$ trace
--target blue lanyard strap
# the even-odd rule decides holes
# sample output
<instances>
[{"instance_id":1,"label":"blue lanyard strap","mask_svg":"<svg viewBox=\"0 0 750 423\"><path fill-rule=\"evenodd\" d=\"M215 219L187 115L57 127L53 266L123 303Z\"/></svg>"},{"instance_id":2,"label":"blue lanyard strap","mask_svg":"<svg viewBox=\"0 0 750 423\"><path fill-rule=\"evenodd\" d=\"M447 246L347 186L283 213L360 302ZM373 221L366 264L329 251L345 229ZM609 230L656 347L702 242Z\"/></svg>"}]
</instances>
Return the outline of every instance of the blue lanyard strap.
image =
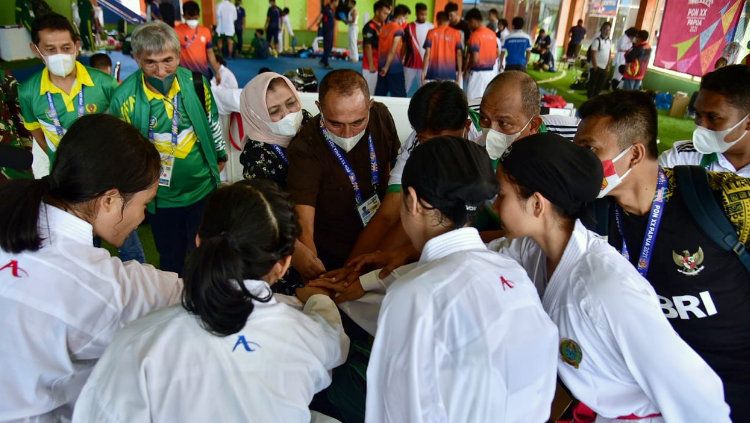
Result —
<instances>
[{"instance_id":1,"label":"blue lanyard strap","mask_svg":"<svg viewBox=\"0 0 750 423\"><path fill-rule=\"evenodd\" d=\"M175 147L178 143L178 134L179 116L178 112L179 98L180 94L178 92L172 100L173 112L171 134L171 142ZM148 136L150 141L154 142L155 138L154 132L154 128L156 125L156 118L152 115L149 119L149 127Z\"/></svg>"},{"instance_id":2,"label":"blue lanyard strap","mask_svg":"<svg viewBox=\"0 0 750 423\"><path fill-rule=\"evenodd\" d=\"M279 158L281 160L288 166L289 162L287 157L283 150L279 145L271 144L270 145L270 146Z\"/></svg>"},{"instance_id":3,"label":"blue lanyard strap","mask_svg":"<svg viewBox=\"0 0 750 423\"><path fill-rule=\"evenodd\" d=\"M58 136L63 136L65 132L62 126L60 121L59 116L54 105L52 94L48 91L46 95L48 101L49 111L49 115L55 128L55 130ZM85 113L84 92L84 87L85 86L81 85L81 89L77 97L78 99L77 109L78 117L82 117Z\"/></svg>"},{"instance_id":4,"label":"blue lanyard strap","mask_svg":"<svg viewBox=\"0 0 750 423\"><path fill-rule=\"evenodd\" d=\"M648 224L644 237L638 262L636 267L639 273L645 278L647 274L653 254L653 249L660 225L664 212L666 192L668 187L668 182L665 173L660 166L658 176L657 187L654 199L652 203ZM629 261L630 255L625 241L624 230L622 222L622 212L620 207L616 205L615 212L615 219L622 242L621 254Z\"/></svg>"},{"instance_id":5,"label":"blue lanyard strap","mask_svg":"<svg viewBox=\"0 0 750 423\"><path fill-rule=\"evenodd\" d=\"M364 198L356 176L351 166L346 158L342 153L340 148L332 141L327 130L324 125L321 117L320 127L323 135L327 143L329 148L333 153L346 173L353 187L354 191L355 201L358 206L364 203ZM368 145L370 162L371 180L372 185L376 194L379 180L379 170L372 135L368 135Z\"/></svg>"}]
</instances>

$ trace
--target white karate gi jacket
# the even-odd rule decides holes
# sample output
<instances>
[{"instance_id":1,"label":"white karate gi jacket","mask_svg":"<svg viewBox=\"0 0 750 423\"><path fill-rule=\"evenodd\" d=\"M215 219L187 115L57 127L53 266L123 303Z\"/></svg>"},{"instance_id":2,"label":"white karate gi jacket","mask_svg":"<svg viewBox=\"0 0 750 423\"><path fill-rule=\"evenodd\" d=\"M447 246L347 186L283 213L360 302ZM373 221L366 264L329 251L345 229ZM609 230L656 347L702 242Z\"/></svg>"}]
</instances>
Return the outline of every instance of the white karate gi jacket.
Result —
<instances>
[{"instance_id":1,"label":"white karate gi jacket","mask_svg":"<svg viewBox=\"0 0 750 423\"><path fill-rule=\"evenodd\" d=\"M523 270L512 260L489 251L474 228L461 228L434 238L425 244L418 267L399 278L389 287L380 312L377 332L367 371L367 392L366 421L371 423L398 422L543 422L548 419L556 382L557 331L542 307L535 289Z\"/></svg>"},{"instance_id":2,"label":"white karate gi jacket","mask_svg":"<svg viewBox=\"0 0 750 423\"><path fill-rule=\"evenodd\" d=\"M50 205L41 205L39 221L40 235L45 239L39 251L13 254L0 250L0 363L4 363L0 375L0 421L21 420L43 422L58 422L70 419L73 404L97 360L111 342L115 332L129 322L154 310L179 302L183 284L175 273L158 271L151 266L131 261L124 264L104 249L94 247L92 226L80 218Z\"/></svg>"},{"instance_id":3,"label":"white karate gi jacket","mask_svg":"<svg viewBox=\"0 0 750 423\"><path fill-rule=\"evenodd\" d=\"M228 336L217 336L205 330L199 317L189 313L180 305L154 313L133 323L120 332L97 365L82 392L74 413L74 422L290 422L309 423L311 418L308 406L314 394L328 386L331 381L330 370L345 362L350 341L344 332L336 306L326 295L314 295L306 303L302 312L273 298L267 303L253 301L254 308L243 330ZM245 280L245 285L251 293L263 297L271 290L265 281Z\"/></svg>"},{"instance_id":4,"label":"white karate gi jacket","mask_svg":"<svg viewBox=\"0 0 750 423\"><path fill-rule=\"evenodd\" d=\"M528 273L542 296L544 308L559 328L561 352L558 356L558 370L562 380L575 397L597 412L601 421L634 414L640 417L661 413L662 416L642 421L659 422L729 422L729 409L724 400L722 382L712 369L674 331L661 310L657 297L652 287L625 258L604 240L577 221L561 260L551 277L547 275L546 257L539 246L529 238L514 239L502 247L503 240L492 241L489 247L518 260ZM577 345L580 350L580 358L570 351Z\"/></svg>"}]
</instances>

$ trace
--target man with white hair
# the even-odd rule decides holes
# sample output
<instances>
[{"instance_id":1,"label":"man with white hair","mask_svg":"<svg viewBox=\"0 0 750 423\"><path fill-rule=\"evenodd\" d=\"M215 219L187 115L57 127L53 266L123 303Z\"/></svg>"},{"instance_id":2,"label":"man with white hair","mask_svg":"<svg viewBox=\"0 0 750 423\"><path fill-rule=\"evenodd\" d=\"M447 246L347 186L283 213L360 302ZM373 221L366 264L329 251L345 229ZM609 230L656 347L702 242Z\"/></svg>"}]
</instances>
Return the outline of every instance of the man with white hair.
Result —
<instances>
[{"instance_id":1,"label":"man with white hair","mask_svg":"<svg viewBox=\"0 0 750 423\"><path fill-rule=\"evenodd\" d=\"M140 69L122 82L115 92L110 104L110 113L133 125L157 147L162 159L162 167L156 199L147 208L162 269L181 273L187 253L195 247L194 242L207 195L216 189L220 182L219 173L223 167L227 157L216 105L208 83L200 74L180 67L180 42L174 30L162 22L155 21L140 26L132 33L132 51Z\"/></svg>"}]
</instances>

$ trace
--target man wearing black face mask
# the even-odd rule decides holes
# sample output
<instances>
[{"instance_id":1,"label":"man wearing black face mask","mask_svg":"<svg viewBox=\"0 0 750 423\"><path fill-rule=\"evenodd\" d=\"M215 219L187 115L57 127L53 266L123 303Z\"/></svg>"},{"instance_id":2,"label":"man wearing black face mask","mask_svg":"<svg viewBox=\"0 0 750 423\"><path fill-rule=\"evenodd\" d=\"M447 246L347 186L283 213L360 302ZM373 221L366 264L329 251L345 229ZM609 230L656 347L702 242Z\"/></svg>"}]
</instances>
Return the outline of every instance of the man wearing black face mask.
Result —
<instances>
[{"instance_id":1,"label":"man wearing black face mask","mask_svg":"<svg viewBox=\"0 0 750 423\"><path fill-rule=\"evenodd\" d=\"M156 21L139 26L132 34L133 55L141 69L129 77L118 87L110 104L110 113L132 124L156 146L162 157L162 172L159 178L159 187L155 201L148 205L149 219L160 256L161 269L181 273L186 254L195 247L194 241L207 195L216 189L220 181L219 174L227 158L216 106L206 79L199 75L179 66L180 42L174 30L162 22Z\"/></svg>"}]
</instances>

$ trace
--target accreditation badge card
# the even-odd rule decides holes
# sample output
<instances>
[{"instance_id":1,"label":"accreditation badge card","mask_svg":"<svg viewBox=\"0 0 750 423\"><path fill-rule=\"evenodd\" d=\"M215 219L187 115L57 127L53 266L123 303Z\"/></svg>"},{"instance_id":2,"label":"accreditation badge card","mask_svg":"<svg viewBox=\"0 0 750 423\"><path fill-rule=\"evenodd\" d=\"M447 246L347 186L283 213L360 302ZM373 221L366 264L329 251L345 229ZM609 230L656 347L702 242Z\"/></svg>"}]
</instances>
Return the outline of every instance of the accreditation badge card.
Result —
<instances>
[{"instance_id":1,"label":"accreditation badge card","mask_svg":"<svg viewBox=\"0 0 750 423\"><path fill-rule=\"evenodd\" d=\"M357 206L357 211L364 226L366 226L377 211L381 204L377 194L375 194L363 203Z\"/></svg>"},{"instance_id":2,"label":"accreditation badge card","mask_svg":"<svg viewBox=\"0 0 750 423\"><path fill-rule=\"evenodd\" d=\"M159 178L159 186L170 187L173 169L175 157L171 154L164 153L160 153L161 163L161 172Z\"/></svg>"}]
</instances>

